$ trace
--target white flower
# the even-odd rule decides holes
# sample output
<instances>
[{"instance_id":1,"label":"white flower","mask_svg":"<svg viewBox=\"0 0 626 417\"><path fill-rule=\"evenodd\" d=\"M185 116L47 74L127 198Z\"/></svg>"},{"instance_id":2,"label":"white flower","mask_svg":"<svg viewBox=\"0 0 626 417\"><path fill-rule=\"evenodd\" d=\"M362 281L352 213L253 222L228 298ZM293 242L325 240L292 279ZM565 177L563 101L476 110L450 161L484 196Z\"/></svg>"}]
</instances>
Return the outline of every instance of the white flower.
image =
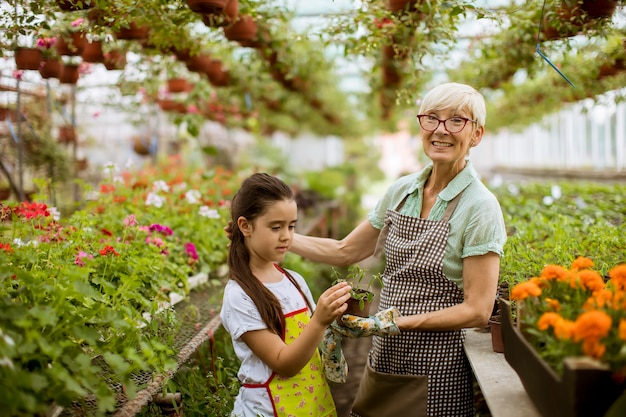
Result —
<instances>
[{"instance_id":1,"label":"white flower","mask_svg":"<svg viewBox=\"0 0 626 417\"><path fill-rule=\"evenodd\" d=\"M119 176L114 176L112 180L115 183L124 183L124 181L123 177Z\"/></svg>"},{"instance_id":2,"label":"white flower","mask_svg":"<svg viewBox=\"0 0 626 417\"><path fill-rule=\"evenodd\" d=\"M113 175L114 173L119 172L119 169L115 163L111 162L107 162L104 166L103 172L104 170L105 175Z\"/></svg>"},{"instance_id":3,"label":"white flower","mask_svg":"<svg viewBox=\"0 0 626 417\"><path fill-rule=\"evenodd\" d=\"M152 192L150 193L149 193L146 199L146 203L145 204L149 206L152 205L158 208L162 207L165 201L165 199L164 198L159 196L158 194Z\"/></svg>"},{"instance_id":4,"label":"white flower","mask_svg":"<svg viewBox=\"0 0 626 417\"><path fill-rule=\"evenodd\" d=\"M177 184L173 187L174 191L181 192L187 189L187 184L184 182L182 182Z\"/></svg>"},{"instance_id":5,"label":"white flower","mask_svg":"<svg viewBox=\"0 0 626 417\"><path fill-rule=\"evenodd\" d=\"M201 197L201 193L197 190L190 190L185 193L185 197L189 204L198 204L200 200Z\"/></svg>"},{"instance_id":6,"label":"white flower","mask_svg":"<svg viewBox=\"0 0 626 417\"><path fill-rule=\"evenodd\" d=\"M205 217L210 218L217 219L221 218L217 210L213 209L211 209L207 206L201 206L199 209L199 215Z\"/></svg>"},{"instance_id":7,"label":"white flower","mask_svg":"<svg viewBox=\"0 0 626 417\"><path fill-rule=\"evenodd\" d=\"M13 243L13 245L17 247L21 247L26 246L26 243L19 238L14 238Z\"/></svg>"},{"instance_id":8,"label":"white flower","mask_svg":"<svg viewBox=\"0 0 626 417\"><path fill-rule=\"evenodd\" d=\"M134 166L134 162L133 162L132 158L129 158L126 163L125 166L128 169L132 168Z\"/></svg>"},{"instance_id":9,"label":"white flower","mask_svg":"<svg viewBox=\"0 0 626 417\"><path fill-rule=\"evenodd\" d=\"M165 192L169 192L170 189L166 182L162 180L158 180L153 183L153 191L157 192L161 191Z\"/></svg>"},{"instance_id":10,"label":"white flower","mask_svg":"<svg viewBox=\"0 0 626 417\"><path fill-rule=\"evenodd\" d=\"M556 185L552 185L551 190L551 195L553 199L557 200L562 196L562 192L560 186Z\"/></svg>"},{"instance_id":11,"label":"white flower","mask_svg":"<svg viewBox=\"0 0 626 417\"><path fill-rule=\"evenodd\" d=\"M55 207L49 207L48 210L55 221L59 221L60 219L60 211Z\"/></svg>"},{"instance_id":12,"label":"white flower","mask_svg":"<svg viewBox=\"0 0 626 417\"><path fill-rule=\"evenodd\" d=\"M553 204L554 203L554 199L550 196L544 196L543 199L543 204L547 206L549 206Z\"/></svg>"}]
</instances>

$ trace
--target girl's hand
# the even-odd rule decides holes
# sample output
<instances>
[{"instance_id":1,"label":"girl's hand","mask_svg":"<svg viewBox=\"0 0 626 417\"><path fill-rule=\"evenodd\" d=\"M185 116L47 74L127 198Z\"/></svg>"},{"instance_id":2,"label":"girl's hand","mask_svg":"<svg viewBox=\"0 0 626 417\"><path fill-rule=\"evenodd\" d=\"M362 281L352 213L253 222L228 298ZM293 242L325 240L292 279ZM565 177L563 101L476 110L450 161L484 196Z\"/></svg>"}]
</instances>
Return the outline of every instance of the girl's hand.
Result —
<instances>
[{"instance_id":1,"label":"girl's hand","mask_svg":"<svg viewBox=\"0 0 626 417\"><path fill-rule=\"evenodd\" d=\"M329 326L332 322L341 316L346 311L347 307L346 303L350 297L350 292L352 288L347 282L341 282L326 290L319 298L313 318L325 327Z\"/></svg>"}]
</instances>

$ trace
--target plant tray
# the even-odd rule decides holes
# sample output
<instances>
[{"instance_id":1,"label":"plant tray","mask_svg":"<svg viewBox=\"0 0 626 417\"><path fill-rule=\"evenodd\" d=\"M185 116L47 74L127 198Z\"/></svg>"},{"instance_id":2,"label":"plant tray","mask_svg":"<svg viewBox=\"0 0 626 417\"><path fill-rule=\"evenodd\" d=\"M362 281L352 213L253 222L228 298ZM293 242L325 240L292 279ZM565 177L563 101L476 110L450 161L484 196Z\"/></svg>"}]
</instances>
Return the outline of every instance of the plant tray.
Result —
<instances>
[{"instance_id":1,"label":"plant tray","mask_svg":"<svg viewBox=\"0 0 626 417\"><path fill-rule=\"evenodd\" d=\"M612 380L610 371L601 367L598 362L587 358L566 358L564 362L564 374L560 376L540 357L535 349L524 337L521 331L513 324L510 311L510 303L506 300L500 300L500 305L502 321L502 333L504 345L504 354L507 361L517 373L527 393L543 417L597 417L604 416L608 409L624 391L624 387L617 384Z\"/></svg>"}]
</instances>

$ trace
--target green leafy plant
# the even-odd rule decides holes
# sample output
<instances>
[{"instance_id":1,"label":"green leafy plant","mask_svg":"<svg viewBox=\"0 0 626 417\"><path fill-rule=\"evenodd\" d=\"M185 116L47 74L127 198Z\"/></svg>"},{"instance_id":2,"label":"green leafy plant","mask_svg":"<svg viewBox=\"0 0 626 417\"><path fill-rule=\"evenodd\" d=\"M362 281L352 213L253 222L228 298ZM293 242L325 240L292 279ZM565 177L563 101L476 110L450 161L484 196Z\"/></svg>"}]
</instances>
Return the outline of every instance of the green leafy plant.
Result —
<instances>
[{"instance_id":1,"label":"green leafy plant","mask_svg":"<svg viewBox=\"0 0 626 417\"><path fill-rule=\"evenodd\" d=\"M366 270L358 265L355 264L348 267L347 273L344 275L335 269L332 270L333 281L332 286L340 282L348 282L352 288L351 293L351 299L358 302L359 310L364 310L366 303L371 303L375 296L374 292L372 290L376 284L382 286L383 282L380 274L375 274L369 275Z\"/></svg>"}]
</instances>

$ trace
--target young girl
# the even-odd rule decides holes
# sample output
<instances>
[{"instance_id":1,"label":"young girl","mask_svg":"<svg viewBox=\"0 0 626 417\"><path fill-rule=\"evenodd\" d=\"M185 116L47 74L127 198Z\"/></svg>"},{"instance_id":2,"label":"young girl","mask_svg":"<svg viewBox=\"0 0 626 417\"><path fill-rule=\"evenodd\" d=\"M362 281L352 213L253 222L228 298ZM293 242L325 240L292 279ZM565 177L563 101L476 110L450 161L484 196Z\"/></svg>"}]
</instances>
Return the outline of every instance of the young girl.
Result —
<instances>
[{"instance_id":1,"label":"young girl","mask_svg":"<svg viewBox=\"0 0 626 417\"><path fill-rule=\"evenodd\" d=\"M320 297L316 308L309 288L300 274L283 269L278 265L284 258L291 244L297 219L297 207L291 187L275 177L261 173L247 178L231 202L232 232L228 262L231 278L225 288L221 316L222 324L232 337L235 351L242 364L237 375L242 384L232 413L232 417L336 416L336 409L325 377L317 349L326 328L346 311L350 288L346 283L337 284L325 291Z\"/></svg>"}]
</instances>

